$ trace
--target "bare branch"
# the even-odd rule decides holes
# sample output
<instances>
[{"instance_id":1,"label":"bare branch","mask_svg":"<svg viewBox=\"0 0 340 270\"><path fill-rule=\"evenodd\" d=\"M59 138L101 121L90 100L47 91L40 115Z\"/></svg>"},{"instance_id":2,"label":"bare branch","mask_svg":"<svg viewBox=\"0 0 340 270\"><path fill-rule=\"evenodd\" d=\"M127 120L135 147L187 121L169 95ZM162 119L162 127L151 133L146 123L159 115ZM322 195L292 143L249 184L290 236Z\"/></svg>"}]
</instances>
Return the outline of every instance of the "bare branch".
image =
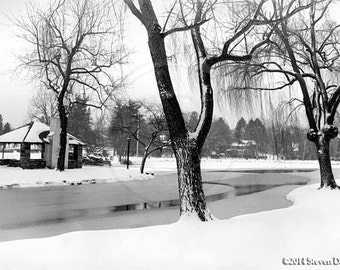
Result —
<instances>
[{"instance_id":1,"label":"bare branch","mask_svg":"<svg viewBox=\"0 0 340 270\"><path fill-rule=\"evenodd\" d=\"M191 25L180 27L173 28L163 33L163 34L165 37L171 34L176 32L187 31L192 29L198 26L200 26L209 21L211 19L207 19L203 20L199 22L195 23Z\"/></svg>"},{"instance_id":2,"label":"bare branch","mask_svg":"<svg viewBox=\"0 0 340 270\"><path fill-rule=\"evenodd\" d=\"M135 5L132 0L124 0L124 1L129 8L133 14L137 18L145 25L145 22L141 12Z\"/></svg>"}]
</instances>

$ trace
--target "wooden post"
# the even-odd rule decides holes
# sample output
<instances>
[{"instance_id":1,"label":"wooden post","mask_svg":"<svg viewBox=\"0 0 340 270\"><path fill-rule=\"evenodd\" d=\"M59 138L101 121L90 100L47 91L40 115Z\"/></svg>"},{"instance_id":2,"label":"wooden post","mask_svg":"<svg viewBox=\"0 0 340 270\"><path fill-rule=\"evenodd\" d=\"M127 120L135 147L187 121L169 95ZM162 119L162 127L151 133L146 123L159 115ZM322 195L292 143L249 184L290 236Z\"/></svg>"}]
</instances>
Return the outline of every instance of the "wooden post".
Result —
<instances>
[{"instance_id":1,"label":"wooden post","mask_svg":"<svg viewBox=\"0 0 340 270\"><path fill-rule=\"evenodd\" d=\"M45 150L45 143L42 143L41 146L41 159L45 160L43 159L45 159L45 154L44 156L45 152L44 154Z\"/></svg>"}]
</instances>

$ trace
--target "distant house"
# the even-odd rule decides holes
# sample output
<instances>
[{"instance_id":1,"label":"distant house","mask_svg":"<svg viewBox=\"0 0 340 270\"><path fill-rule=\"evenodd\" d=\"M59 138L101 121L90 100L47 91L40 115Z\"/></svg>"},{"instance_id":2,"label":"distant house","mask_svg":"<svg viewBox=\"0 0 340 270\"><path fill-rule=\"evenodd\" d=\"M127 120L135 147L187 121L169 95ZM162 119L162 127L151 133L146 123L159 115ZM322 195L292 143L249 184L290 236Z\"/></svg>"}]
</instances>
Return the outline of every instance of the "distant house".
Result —
<instances>
[{"instance_id":1,"label":"distant house","mask_svg":"<svg viewBox=\"0 0 340 270\"><path fill-rule=\"evenodd\" d=\"M226 155L227 157L244 158L256 158L258 157L257 146L256 142L253 140L242 140L238 143L239 142L235 142L231 144L231 148L226 151Z\"/></svg>"},{"instance_id":2,"label":"distant house","mask_svg":"<svg viewBox=\"0 0 340 270\"><path fill-rule=\"evenodd\" d=\"M55 118L51 120L51 127L48 126L40 122L33 122L11 131L0 136L0 165L6 165L14 167L21 167L25 169L43 168L47 167L52 169L56 168L57 164L59 149L60 127L59 119ZM65 168L82 168L82 149L85 144L69 133L67 137L66 155L65 162Z\"/></svg>"}]
</instances>

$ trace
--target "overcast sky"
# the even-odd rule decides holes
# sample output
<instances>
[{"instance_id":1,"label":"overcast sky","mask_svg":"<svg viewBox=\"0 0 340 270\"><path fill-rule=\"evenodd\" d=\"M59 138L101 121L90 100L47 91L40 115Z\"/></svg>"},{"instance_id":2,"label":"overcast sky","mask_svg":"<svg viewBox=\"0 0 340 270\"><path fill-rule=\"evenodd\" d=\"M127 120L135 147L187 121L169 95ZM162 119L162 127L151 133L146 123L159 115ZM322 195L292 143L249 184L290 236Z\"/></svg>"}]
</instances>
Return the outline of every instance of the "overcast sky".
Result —
<instances>
[{"instance_id":1,"label":"overcast sky","mask_svg":"<svg viewBox=\"0 0 340 270\"><path fill-rule=\"evenodd\" d=\"M39 82L32 82L30 78L26 78L21 74L16 73L15 69L19 64L16 55L19 55L25 48L25 44L18 38L14 35L17 31L9 18L23 14L25 7L25 1L45 2L49 0L0 0L0 95L0 112L3 116L4 122L9 121L14 128L27 123L27 112L29 100L36 90L36 86ZM155 100L159 100L158 93L153 73L153 69L147 45L147 38L146 33L142 26L133 16L129 16L126 33L128 46L134 51L129 60L130 64L123 69L129 74L128 95L138 99ZM199 102L196 95L191 91L185 75L186 73L184 66L183 71L179 72L181 77L177 78L175 85L182 107L186 110L191 110L198 109ZM230 110L222 112L217 107L216 115L230 115L228 123L233 128L236 121L243 114L239 112L231 114ZM338 15L339 9L333 9L334 14ZM161 4L161 0L156 0L157 4Z\"/></svg>"},{"instance_id":2,"label":"overcast sky","mask_svg":"<svg viewBox=\"0 0 340 270\"><path fill-rule=\"evenodd\" d=\"M0 83L0 114L2 114L5 122L9 121L13 127L17 127L26 123L27 119L26 115L29 102L31 97L37 89L38 82L32 82L30 78L26 78L20 73L16 72L19 62L16 55L20 55L25 48L25 43L14 34L18 31L10 19L24 13L26 2L46 2L46 0L0 0L0 74L1 78ZM126 40L130 50L133 51L130 57L128 66L123 68L129 76L128 81L129 82L127 91L129 96L139 99L145 99L149 101L159 101L158 94L147 44L147 38L145 30L141 25L133 16L129 14L127 23ZM186 109L191 110L195 108L191 106L191 95L184 95L185 91L181 91L180 99Z\"/></svg>"},{"instance_id":3,"label":"overcast sky","mask_svg":"<svg viewBox=\"0 0 340 270\"><path fill-rule=\"evenodd\" d=\"M0 77L0 112L3 116L5 121L9 121L15 126L19 125L22 123L21 119L26 111L26 104L31 94L30 87L26 86L24 81L15 77L13 72L17 64L14 54L20 53L20 47L17 40L13 34L13 29L12 25L5 15L9 14L12 10L14 12L22 5L23 1L17 0L6 1L4 0L0 0Z\"/></svg>"}]
</instances>

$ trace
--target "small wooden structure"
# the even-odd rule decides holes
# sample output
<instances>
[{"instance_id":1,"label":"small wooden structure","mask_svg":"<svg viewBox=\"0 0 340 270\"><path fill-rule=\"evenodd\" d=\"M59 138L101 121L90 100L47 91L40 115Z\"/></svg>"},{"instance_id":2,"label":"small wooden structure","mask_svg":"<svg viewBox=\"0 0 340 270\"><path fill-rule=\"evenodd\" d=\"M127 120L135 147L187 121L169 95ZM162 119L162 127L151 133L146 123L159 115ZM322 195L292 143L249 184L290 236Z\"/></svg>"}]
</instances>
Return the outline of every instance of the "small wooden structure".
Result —
<instances>
[{"instance_id":1,"label":"small wooden structure","mask_svg":"<svg viewBox=\"0 0 340 270\"><path fill-rule=\"evenodd\" d=\"M14 167L21 167L25 169L46 168L56 168L59 150L59 139L60 135L59 120L55 118L56 119L51 119L51 128L45 124L38 122L33 122L4 134L0 136L0 145L1 149L0 158L0 165L6 165ZM65 168L82 168L82 148L85 144L75 137L68 133L66 152ZM11 153L5 150L12 150Z\"/></svg>"}]
</instances>

